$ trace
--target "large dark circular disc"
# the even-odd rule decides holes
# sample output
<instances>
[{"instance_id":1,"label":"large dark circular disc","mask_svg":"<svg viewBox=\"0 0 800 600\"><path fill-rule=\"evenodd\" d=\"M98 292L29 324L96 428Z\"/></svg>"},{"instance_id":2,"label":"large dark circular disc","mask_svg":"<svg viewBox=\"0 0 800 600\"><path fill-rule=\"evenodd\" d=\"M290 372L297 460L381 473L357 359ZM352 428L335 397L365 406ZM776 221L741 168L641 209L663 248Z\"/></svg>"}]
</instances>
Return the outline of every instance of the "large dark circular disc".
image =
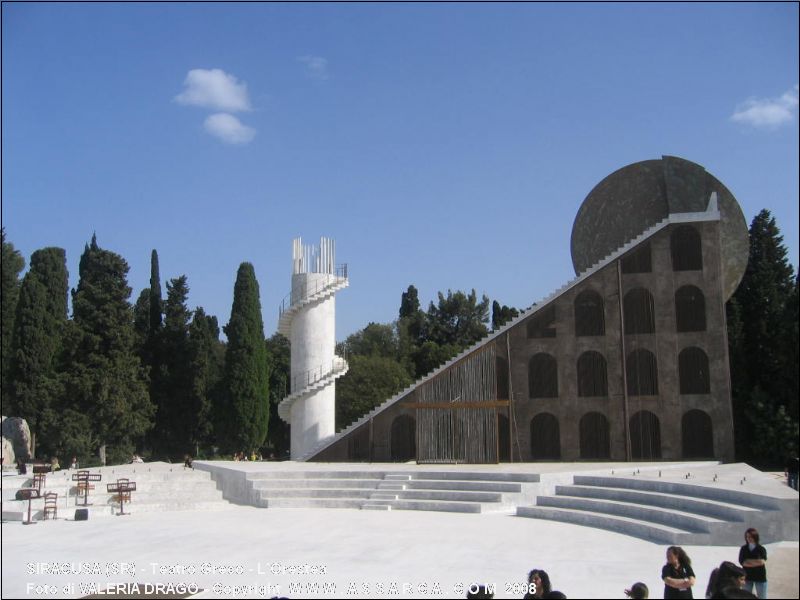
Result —
<instances>
[{"instance_id":1,"label":"large dark circular disc","mask_svg":"<svg viewBox=\"0 0 800 600\"><path fill-rule=\"evenodd\" d=\"M573 225L571 240L571 253L576 273L581 273L590 268L623 245L672 213L705 211L710 194L716 190L721 218L721 247L724 296L726 300L732 295L741 280L748 260L749 242L746 222L737 201L727 188L700 165L677 157L664 157L632 164L616 171L605 178L592 190L581 205Z\"/></svg>"}]
</instances>

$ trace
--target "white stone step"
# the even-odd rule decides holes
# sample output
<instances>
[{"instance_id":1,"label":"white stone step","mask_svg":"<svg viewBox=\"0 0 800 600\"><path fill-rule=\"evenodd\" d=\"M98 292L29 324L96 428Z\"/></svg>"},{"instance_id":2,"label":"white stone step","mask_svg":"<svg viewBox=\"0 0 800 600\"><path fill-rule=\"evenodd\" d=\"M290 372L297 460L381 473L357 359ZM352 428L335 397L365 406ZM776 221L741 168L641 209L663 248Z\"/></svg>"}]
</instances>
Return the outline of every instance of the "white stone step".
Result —
<instances>
[{"instance_id":1,"label":"white stone step","mask_svg":"<svg viewBox=\"0 0 800 600\"><path fill-rule=\"evenodd\" d=\"M704 533L695 533L682 529L648 522L628 517L607 515L594 512L575 509L544 506L527 506L518 508L516 514L521 517L535 518L553 520L609 530L654 542L664 544L686 545L707 543L709 535Z\"/></svg>"}]
</instances>

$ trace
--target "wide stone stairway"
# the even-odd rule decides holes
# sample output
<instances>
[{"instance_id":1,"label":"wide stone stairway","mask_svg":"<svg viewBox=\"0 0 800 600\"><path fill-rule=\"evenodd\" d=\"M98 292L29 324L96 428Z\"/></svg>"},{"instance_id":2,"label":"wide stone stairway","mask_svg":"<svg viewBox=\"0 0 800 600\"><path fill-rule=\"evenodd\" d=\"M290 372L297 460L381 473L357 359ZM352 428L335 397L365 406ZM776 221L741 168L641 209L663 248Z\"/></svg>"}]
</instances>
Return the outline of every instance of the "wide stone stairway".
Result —
<instances>
[{"instance_id":1,"label":"wide stone stairway","mask_svg":"<svg viewBox=\"0 0 800 600\"><path fill-rule=\"evenodd\" d=\"M413 472L391 471L299 471L263 472L248 474L246 484L249 503L256 506L270 508L349 508L369 510L419 510L475 513L504 512L512 515L519 504L533 500L539 479L539 475L519 473L489 473L485 472L418 470Z\"/></svg>"},{"instance_id":2,"label":"wide stone stairway","mask_svg":"<svg viewBox=\"0 0 800 600\"><path fill-rule=\"evenodd\" d=\"M796 539L797 500L779 498L733 489L733 485L702 485L645 478L628 478L616 476L597 476L575 475L573 485L555 485L555 494L537 496L535 506L519 506L517 516L561 521L610 530L659 543L679 545L737 545L742 543L745 529L756 526L764 540ZM787 521L790 525L794 519L794 531L783 526ZM743 490L746 478L739 482Z\"/></svg>"},{"instance_id":3,"label":"wide stone stairway","mask_svg":"<svg viewBox=\"0 0 800 600\"><path fill-rule=\"evenodd\" d=\"M92 473L101 474L101 481L91 482L94 487L89 493L87 510L90 518L115 515L121 511L117 494L107 492L107 484L114 483L122 477L136 483L136 491L130 492L130 502L124 502L124 513L133 513L191 510L199 511L227 509L231 506L223 497L209 473L185 468L181 465L156 462L87 469ZM47 475L40 493L57 492L57 519L74 518L76 509L84 508L83 497L78 495L77 483L71 479L76 470L62 470ZM2 483L2 520L7 521L20 521L28 519L28 501L15 500L18 489L33 486L33 476L3 476ZM33 520L42 520L43 514L44 498L31 500L31 516Z\"/></svg>"}]
</instances>

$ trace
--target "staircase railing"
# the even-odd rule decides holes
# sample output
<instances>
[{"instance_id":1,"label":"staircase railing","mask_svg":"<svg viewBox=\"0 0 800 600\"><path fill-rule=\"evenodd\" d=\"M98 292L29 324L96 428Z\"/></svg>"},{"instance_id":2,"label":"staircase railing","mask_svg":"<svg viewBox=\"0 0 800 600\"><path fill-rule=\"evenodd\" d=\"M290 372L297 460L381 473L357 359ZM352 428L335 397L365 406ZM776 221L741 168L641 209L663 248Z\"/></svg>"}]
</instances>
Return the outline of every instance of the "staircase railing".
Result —
<instances>
[{"instance_id":1,"label":"staircase railing","mask_svg":"<svg viewBox=\"0 0 800 600\"><path fill-rule=\"evenodd\" d=\"M279 309L279 316L283 315L293 305L317 294L327 288L347 279L348 275L348 266L346 263L336 266L335 273L327 275L323 278L316 279L310 287L307 283L293 286L291 291L282 299Z\"/></svg>"},{"instance_id":2,"label":"staircase railing","mask_svg":"<svg viewBox=\"0 0 800 600\"><path fill-rule=\"evenodd\" d=\"M335 356L331 361L327 361L321 365L295 375L291 379L291 390L290 395L300 391L328 377L333 374L342 370L346 364L346 353L342 356Z\"/></svg>"}]
</instances>

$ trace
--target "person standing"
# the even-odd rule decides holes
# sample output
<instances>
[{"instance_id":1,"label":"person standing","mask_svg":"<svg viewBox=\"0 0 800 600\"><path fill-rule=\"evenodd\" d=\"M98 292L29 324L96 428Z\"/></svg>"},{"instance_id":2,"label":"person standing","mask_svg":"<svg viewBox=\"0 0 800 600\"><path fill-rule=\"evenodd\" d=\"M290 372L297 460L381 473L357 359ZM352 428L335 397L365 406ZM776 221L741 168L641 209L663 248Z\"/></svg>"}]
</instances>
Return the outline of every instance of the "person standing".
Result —
<instances>
[{"instance_id":1,"label":"person standing","mask_svg":"<svg viewBox=\"0 0 800 600\"><path fill-rule=\"evenodd\" d=\"M695 574L691 566L691 560L683 549L677 546L671 546L667 549L666 556L667 562L662 569L661 577L665 584L664 593L664 599L689 599L693 598L691 589L695 582Z\"/></svg>"},{"instance_id":2,"label":"person standing","mask_svg":"<svg viewBox=\"0 0 800 600\"><path fill-rule=\"evenodd\" d=\"M800 458L794 455L787 458L785 469L785 474L787 478L787 485L796 491L798 490L798 472L800 469Z\"/></svg>"},{"instance_id":3,"label":"person standing","mask_svg":"<svg viewBox=\"0 0 800 600\"><path fill-rule=\"evenodd\" d=\"M745 533L745 538L746 544L741 546L739 554L739 562L744 569L746 578L745 581L745 589L752 593L754 590L759 599L767 598L768 589L766 572L767 550L759 543L760 537L758 531L754 528L748 528Z\"/></svg>"}]
</instances>

